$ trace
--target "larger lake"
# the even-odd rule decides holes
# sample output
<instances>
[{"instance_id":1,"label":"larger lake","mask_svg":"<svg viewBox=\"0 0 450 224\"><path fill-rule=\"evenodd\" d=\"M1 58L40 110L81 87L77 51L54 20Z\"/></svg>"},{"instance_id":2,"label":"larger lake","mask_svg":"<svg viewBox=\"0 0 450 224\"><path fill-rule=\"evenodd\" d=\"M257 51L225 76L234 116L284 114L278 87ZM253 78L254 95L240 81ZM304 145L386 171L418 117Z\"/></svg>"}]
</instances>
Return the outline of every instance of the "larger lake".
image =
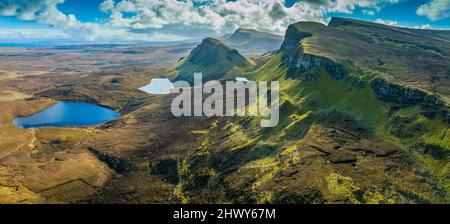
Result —
<instances>
[{"instance_id":1,"label":"larger lake","mask_svg":"<svg viewBox=\"0 0 450 224\"><path fill-rule=\"evenodd\" d=\"M118 113L109 109L92 104L71 102L60 102L46 109L31 116L18 118L14 119L13 122L16 126L23 128L40 127L46 127L51 126L55 127L72 126L82 127L83 126L91 126L103 123L120 117L121 115Z\"/></svg>"}]
</instances>

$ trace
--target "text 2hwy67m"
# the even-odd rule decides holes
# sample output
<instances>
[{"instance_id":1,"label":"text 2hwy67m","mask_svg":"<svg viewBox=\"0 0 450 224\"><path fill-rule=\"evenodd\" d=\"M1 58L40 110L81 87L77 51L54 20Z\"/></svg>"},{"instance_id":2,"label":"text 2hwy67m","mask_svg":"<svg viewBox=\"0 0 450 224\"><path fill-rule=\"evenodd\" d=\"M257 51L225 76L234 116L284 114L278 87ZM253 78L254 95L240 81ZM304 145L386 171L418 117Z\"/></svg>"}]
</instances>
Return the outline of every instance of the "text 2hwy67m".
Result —
<instances>
[{"instance_id":1,"label":"text 2hwy67m","mask_svg":"<svg viewBox=\"0 0 450 224\"><path fill-rule=\"evenodd\" d=\"M276 209L218 209L214 212L210 212L206 210L203 211L199 210L186 210L182 208L173 212L173 219L195 219L199 220L204 221L209 217L219 219L275 219L276 215Z\"/></svg>"}]
</instances>

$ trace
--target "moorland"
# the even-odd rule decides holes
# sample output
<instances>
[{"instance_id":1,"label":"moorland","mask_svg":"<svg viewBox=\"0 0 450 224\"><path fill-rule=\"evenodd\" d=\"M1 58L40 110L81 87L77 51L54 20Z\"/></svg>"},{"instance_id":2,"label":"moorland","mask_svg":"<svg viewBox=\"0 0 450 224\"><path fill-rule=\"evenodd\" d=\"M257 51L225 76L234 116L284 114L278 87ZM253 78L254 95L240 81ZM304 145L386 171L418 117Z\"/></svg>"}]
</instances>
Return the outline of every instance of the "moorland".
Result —
<instances>
[{"instance_id":1,"label":"moorland","mask_svg":"<svg viewBox=\"0 0 450 224\"><path fill-rule=\"evenodd\" d=\"M450 199L450 133L449 90L450 66L450 32L403 28L334 17L328 25L311 22L301 22L290 25L281 43L276 41L278 37L270 34L240 35L235 40L209 38L197 43L174 43L159 45L94 45L32 48L28 47L0 48L0 203L448 203ZM138 90L153 78L190 81L192 72L203 72L208 79L228 80L237 76L255 80L280 80L280 124L274 128L259 127L260 117L176 117L170 113L170 104L175 95L152 95ZM88 127L52 127L21 129L12 124L14 118L32 115L59 101L85 102L104 106L120 113L122 117L100 125ZM281 44L274 49L266 49L268 43ZM257 40L266 38L258 48L246 43L258 44ZM237 33L254 31L239 29Z\"/></svg>"}]
</instances>

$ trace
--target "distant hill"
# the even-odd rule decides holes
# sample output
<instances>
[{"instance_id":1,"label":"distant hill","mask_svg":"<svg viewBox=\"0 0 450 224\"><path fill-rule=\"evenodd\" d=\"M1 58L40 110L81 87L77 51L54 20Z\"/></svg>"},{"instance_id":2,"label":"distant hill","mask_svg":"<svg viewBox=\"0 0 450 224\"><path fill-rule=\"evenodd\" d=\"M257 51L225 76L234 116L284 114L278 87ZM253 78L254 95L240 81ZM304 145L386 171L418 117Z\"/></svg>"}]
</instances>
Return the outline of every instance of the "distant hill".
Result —
<instances>
[{"instance_id":1,"label":"distant hill","mask_svg":"<svg viewBox=\"0 0 450 224\"><path fill-rule=\"evenodd\" d=\"M176 66L175 70L178 74L175 80L185 80L191 82L193 81L193 75L195 72L199 72L203 73L203 80L205 81L222 78L229 73L234 73L238 74L252 69L254 65L252 61L243 56L236 50L227 46L224 42L213 38L207 38L202 41L202 43L192 50L188 57L181 60Z\"/></svg>"},{"instance_id":2,"label":"distant hill","mask_svg":"<svg viewBox=\"0 0 450 224\"><path fill-rule=\"evenodd\" d=\"M224 40L226 44L232 47L237 49L245 55L250 55L252 56L261 54L265 52L278 50L283 42L283 38L284 37L268 33L256 31L257 30L239 28L232 34Z\"/></svg>"}]
</instances>

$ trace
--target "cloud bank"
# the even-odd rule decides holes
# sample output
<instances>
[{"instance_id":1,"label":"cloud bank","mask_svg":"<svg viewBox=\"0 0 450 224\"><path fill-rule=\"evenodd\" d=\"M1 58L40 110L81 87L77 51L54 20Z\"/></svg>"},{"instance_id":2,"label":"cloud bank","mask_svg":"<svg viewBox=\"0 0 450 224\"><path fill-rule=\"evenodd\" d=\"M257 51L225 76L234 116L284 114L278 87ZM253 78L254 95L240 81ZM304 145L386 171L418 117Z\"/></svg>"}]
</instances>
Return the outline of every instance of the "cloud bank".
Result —
<instances>
[{"instance_id":1,"label":"cloud bank","mask_svg":"<svg viewBox=\"0 0 450 224\"><path fill-rule=\"evenodd\" d=\"M207 35L220 35L231 32L240 27L283 34L289 24L299 21L314 21L326 23L330 12L353 13L358 7L373 14L380 10L383 6L396 3L401 0L306 0L298 1L291 6L287 7L284 0L237 0L233 1L221 0L105 0L98 6L100 10L108 15L108 19L100 22L80 22L75 15L62 13L56 6L63 4L64 0L0 0L0 16L13 16L20 20L34 20L62 31L72 38L92 41L113 40L174 40L196 38Z\"/></svg>"},{"instance_id":2,"label":"cloud bank","mask_svg":"<svg viewBox=\"0 0 450 224\"><path fill-rule=\"evenodd\" d=\"M450 17L450 0L432 0L432 1L426 4L420 6L417 10L417 15L424 16L428 17L430 20L434 21Z\"/></svg>"}]
</instances>

